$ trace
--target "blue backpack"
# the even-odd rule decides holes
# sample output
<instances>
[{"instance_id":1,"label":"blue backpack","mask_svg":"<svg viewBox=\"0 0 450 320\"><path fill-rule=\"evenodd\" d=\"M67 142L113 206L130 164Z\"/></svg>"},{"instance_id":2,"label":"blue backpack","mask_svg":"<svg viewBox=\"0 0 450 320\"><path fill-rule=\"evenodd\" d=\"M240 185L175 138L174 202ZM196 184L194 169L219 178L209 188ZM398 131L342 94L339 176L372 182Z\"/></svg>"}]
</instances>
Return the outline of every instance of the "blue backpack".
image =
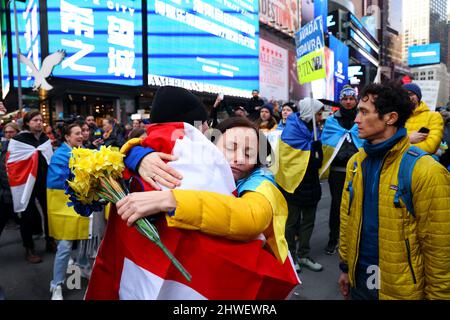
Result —
<instances>
[{"instance_id":1,"label":"blue backpack","mask_svg":"<svg viewBox=\"0 0 450 320\"><path fill-rule=\"evenodd\" d=\"M414 217L415 217L412 195L411 185L412 177L413 170L416 163L422 156L429 155L428 153L414 146L411 146L408 151L403 154L399 169L398 176L398 188L395 195L394 199L394 203L395 207L400 208L401 206L399 199L401 198L406 207L407 211Z\"/></svg>"}]
</instances>

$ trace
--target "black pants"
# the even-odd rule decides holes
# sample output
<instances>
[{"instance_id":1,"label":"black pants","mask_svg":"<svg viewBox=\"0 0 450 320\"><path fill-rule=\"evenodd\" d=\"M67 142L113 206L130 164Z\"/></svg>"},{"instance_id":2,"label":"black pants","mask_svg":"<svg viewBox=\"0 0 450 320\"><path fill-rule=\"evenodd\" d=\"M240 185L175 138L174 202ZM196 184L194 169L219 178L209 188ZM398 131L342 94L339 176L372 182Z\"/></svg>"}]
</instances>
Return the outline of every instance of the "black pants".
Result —
<instances>
[{"instance_id":1,"label":"black pants","mask_svg":"<svg viewBox=\"0 0 450 320\"><path fill-rule=\"evenodd\" d=\"M298 235L298 258L304 258L308 257L310 250L310 239L313 232L316 214L317 205L305 207L294 205L288 203L288 216L286 224L285 235L286 240L288 243L289 250L295 262L297 259L297 243L294 236Z\"/></svg>"},{"instance_id":2,"label":"black pants","mask_svg":"<svg viewBox=\"0 0 450 320\"><path fill-rule=\"evenodd\" d=\"M376 288L368 287L371 282L368 276L367 271L359 267L356 268L355 287L350 287L350 295L352 300L379 300L379 290ZM369 284L368 282L369 279Z\"/></svg>"},{"instance_id":3,"label":"black pants","mask_svg":"<svg viewBox=\"0 0 450 320\"><path fill-rule=\"evenodd\" d=\"M34 249L33 235L38 234L42 232L42 223L40 214L38 209L35 203L35 199L38 200L43 212L45 237L47 241L52 240L49 236L48 227L47 206L46 191L45 184L44 187L40 186L39 187L35 186L35 187L29 201L29 203L25 211L21 213L20 224L20 229L24 248Z\"/></svg>"},{"instance_id":4,"label":"black pants","mask_svg":"<svg viewBox=\"0 0 450 320\"><path fill-rule=\"evenodd\" d=\"M344 186L346 173L342 172L330 171L329 179L328 179L331 196L332 197L330 210L329 217L329 227L330 231L329 236L329 242L337 244L339 238L340 216L340 209L342 194Z\"/></svg>"},{"instance_id":5,"label":"black pants","mask_svg":"<svg viewBox=\"0 0 450 320\"><path fill-rule=\"evenodd\" d=\"M1 202L0 203L0 236L9 219L11 218L14 213L12 204Z\"/></svg>"}]
</instances>

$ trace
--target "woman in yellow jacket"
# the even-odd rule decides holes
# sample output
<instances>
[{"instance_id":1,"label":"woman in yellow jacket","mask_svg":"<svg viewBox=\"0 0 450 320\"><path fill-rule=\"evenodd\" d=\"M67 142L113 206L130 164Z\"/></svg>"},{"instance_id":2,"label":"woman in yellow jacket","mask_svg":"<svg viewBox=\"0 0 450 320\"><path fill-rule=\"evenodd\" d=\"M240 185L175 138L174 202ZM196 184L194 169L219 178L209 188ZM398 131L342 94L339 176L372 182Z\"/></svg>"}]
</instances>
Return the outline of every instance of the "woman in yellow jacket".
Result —
<instances>
[{"instance_id":1,"label":"woman in yellow jacket","mask_svg":"<svg viewBox=\"0 0 450 320\"><path fill-rule=\"evenodd\" d=\"M203 191L185 190L154 191L133 193L117 203L118 214L130 225L140 218L162 212L176 212L166 215L168 226L199 231L212 235L221 236L232 240L247 241L254 239L263 233L267 240L267 245L280 262L284 262L288 254L287 243L284 236L284 230L287 217L287 205L283 196L277 187L272 174L261 166L258 155L258 132L255 126L244 118L236 117L225 120L216 127L222 134L215 143L224 154L230 164L237 187L238 197Z\"/></svg>"},{"instance_id":2,"label":"woman in yellow jacket","mask_svg":"<svg viewBox=\"0 0 450 320\"><path fill-rule=\"evenodd\" d=\"M444 124L443 119L440 113L431 111L425 102L421 101L422 95L420 88L415 84L411 83L403 86L408 92L411 100L414 105L413 113L407 121L405 125L410 139L410 143L426 152L433 154L437 151L443 138L444 132ZM425 131L420 132L422 128L426 128Z\"/></svg>"}]
</instances>

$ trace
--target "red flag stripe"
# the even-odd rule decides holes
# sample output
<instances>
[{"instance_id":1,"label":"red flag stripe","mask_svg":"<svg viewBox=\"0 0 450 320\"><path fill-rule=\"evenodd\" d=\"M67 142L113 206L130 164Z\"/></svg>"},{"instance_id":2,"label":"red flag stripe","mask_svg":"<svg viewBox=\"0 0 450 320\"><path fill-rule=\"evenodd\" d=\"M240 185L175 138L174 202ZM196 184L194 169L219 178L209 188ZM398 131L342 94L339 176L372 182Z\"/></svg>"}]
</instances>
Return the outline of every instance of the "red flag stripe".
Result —
<instances>
[{"instance_id":1,"label":"red flag stripe","mask_svg":"<svg viewBox=\"0 0 450 320\"><path fill-rule=\"evenodd\" d=\"M23 160L15 162L11 162L7 164L8 177L9 181L11 187L15 187L26 183L30 174L36 177L37 173L38 163L38 153L37 151L33 153L30 159Z\"/></svg>"}]
</instances>

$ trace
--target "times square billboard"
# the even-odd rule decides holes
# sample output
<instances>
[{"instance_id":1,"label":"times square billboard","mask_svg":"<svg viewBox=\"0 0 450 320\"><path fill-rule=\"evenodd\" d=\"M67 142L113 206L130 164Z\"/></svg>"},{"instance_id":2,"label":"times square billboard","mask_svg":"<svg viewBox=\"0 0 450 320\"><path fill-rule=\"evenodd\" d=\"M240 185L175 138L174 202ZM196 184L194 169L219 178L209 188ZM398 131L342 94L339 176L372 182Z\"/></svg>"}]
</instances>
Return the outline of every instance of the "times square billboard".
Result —
<instances>
[{"instance_id":1,"label":"times square billboard","mask_svg":"<svg viewBox=\"0 0 450 320\"><path fill-rule=\"evenodd\" d=\"M244 0L179 0L175 1L163 0L138 1L134 0L29 0L24 3L17 3L19 23L20 51L32 61L39 70L42 59L42 41L48 44L48 54L65 49L67 57L52 70L55 77L112 84L135 86L144 85L144 72L148 72L148 85L160 86L169 84L185 87L192 90L248 97L253 89L259 89L259 8L258 1ZM21 65L22 87L31 87L34 83L29 71ZM11 56L13 60L17 57L17 50L13 41ZM42 26L47 26L48 34L40 34ZM148 59L148 68L144 69L144 59ZM11 25L11 36L14 37L14 25ZM143 48L144 36L147 41L147 48ZM14 18L12 7L10 13L12 22ZM16 80L18 70L12 70ZM143 6L147 11L147 15L143 16ZM143 30L144 22L148 27Z\"/></svg>"}]
</instances>

